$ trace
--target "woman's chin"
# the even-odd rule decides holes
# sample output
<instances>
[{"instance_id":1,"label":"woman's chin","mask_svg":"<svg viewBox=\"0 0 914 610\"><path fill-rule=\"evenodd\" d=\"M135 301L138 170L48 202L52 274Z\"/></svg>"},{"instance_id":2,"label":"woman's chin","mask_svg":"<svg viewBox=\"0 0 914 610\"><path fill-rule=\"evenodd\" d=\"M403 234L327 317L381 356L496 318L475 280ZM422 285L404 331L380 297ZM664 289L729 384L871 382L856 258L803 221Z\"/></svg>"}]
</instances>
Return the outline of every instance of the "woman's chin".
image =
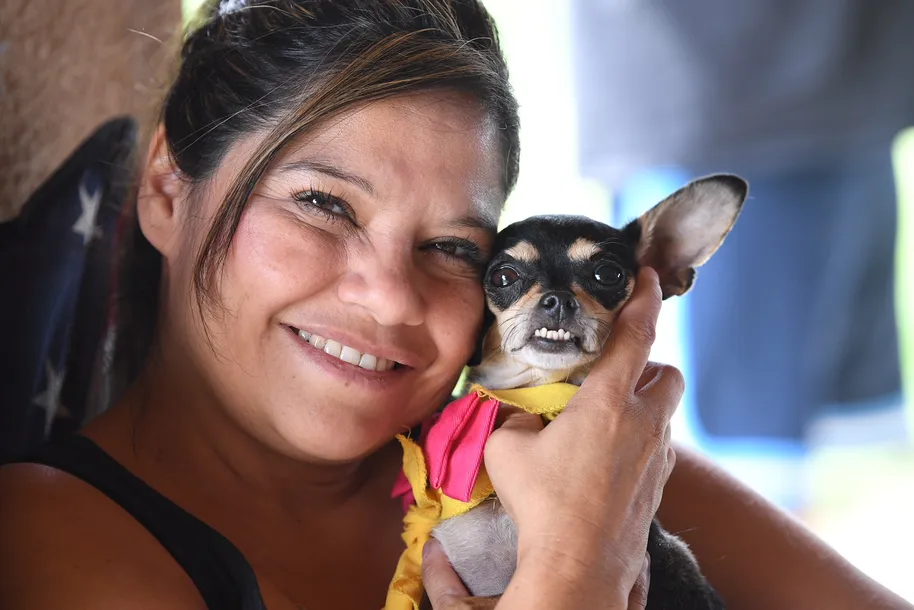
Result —
<instances>
[{"instance_id":1,"label":"woman's chin","mask_svg":"<svg viewBox=\"0 0 914 610\"><path fill-rule=\"evenodd\" d=\"M392 422L387 418L350 417L340 418L322 425L314 423L299 426L289 425L280 427L279 431L286 445L297 459L331 463L341 463L357 461L365 458L391 442L398 433L405 433L409 427L401 423Z\"/></svg>"}]
</instances>

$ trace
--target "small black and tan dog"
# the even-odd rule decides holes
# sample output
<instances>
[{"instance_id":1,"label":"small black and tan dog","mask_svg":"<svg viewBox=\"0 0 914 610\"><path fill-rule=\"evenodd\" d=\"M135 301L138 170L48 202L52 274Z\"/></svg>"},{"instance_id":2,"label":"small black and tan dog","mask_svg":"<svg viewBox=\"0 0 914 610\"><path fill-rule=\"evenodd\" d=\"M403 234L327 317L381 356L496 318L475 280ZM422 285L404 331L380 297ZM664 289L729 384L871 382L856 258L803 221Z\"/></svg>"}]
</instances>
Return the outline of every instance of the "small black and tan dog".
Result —
<instances>
[{"instance_id":1,"label":"small black and tan dog","mask_svg":"<svg viewBox=\"0 0 914 610\"><path fill-rule=\"evenodd\" d=\"M598 358L618 312L631 295L639 267L647 265L658 271L664 299L690 290L698 268L717 250L737 219L748 192L748 184L737 176L722 174L696 180L675 193L620 230L584 217L562 216L533 217L508 226L501 232L484 282L490 314L477 362L470 372L470 380L493 390L536 386L556 382L581 383ZM491 499L467 513L441 522L433 532L476 601L467 605L477 607L482 597L494 599L505 590L515 568L517 535L514 524L498 502ZM648 610L704 610L724 608L723 603L703 576L686 544L653 522L649 534L648 551L652 557Z\"/></svg>"}]
</instances>

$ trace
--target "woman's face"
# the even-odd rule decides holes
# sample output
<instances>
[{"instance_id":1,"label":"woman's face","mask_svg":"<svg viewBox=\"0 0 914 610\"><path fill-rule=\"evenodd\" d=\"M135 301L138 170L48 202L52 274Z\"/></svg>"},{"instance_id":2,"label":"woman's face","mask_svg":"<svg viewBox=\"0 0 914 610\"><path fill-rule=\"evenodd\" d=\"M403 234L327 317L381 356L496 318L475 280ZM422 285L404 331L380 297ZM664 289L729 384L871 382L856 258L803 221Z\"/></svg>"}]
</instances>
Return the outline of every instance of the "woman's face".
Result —
<instances>
[{"instance_id":1,"label":"woman's face","mask_svg":"<svg viewBox=\"0 0 914 610\"><path fill-rule=\"evenodd\" d=\"M185 343L203 385L236 422L267 444L290 456L323 461L345 461L362 457L423 418L445 400L473 350L484 307L480 279L505 195L501 185L501 157L495 128L476 105L454 95L427 93L370 104L328 123L326 127L288 148L266 174L247 205L216 286L222 307L207 320L211 345L193 311L192 272L194 257L181 254L198 247L207 222L186 222L174 256L167 255L168 322ZM219 170L184 213L210 219L259 139L250 137L230 149Z\"/></svg>"}]
</instances>

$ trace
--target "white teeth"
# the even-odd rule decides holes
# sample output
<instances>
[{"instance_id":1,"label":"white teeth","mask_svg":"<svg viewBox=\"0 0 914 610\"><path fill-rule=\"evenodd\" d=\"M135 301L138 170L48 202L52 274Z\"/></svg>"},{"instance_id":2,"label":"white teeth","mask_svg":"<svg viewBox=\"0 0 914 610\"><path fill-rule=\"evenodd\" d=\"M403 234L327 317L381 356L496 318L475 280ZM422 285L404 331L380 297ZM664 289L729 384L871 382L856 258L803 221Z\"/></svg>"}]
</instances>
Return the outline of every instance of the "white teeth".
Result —
<instances>
[{"instance_id":1,"label":"white teeth","mask_svg":"<svg viewBox=\"0 0 914 610\"><path fill-rule=\"evenodd\" d=\"M353 348L340 343L303 330L298 330L299 336L313 347L341 360L364 369L380 372L388 371L394 368L395 361L377 357L371 354L363 354Z\"/></svg>"},{"instance_id":2,"label":"white teeth","mask_svg":"<svg viewBox=\"0 0 914 610\"><path fill-rule=\"evenodd\" d=\"M370 354L363 354L360 359L358 363L357 363L359 367L370 370L378 370L378 359L374 356Z\"/></svg>"},{"instance_id":3,"label":"white teeth","mask_svg":"<svg viewBox=\"0 0 914 610\"><path fill-rule=\"evenodd\" d=\"M538 329L534 331L534 336L537 337L555 341L568 341L574 337L570 332L563 329L553 330L549 330L545 328Z\"/></svg>"},{"instance_id":4,"label":"white teeth","mask_svg":"<svg viewBox=\"0 0 914 610\"><path fill-rule=\"evenodd\" d=\"M325 345L326 345L327 341L326 339L317 335L312 335L312 337L308 340L311 345L317 349L323 350Z\"/></svg>"},{"instance_id":5,"label":"white teeth","mask_svg":"<svg viewBox=\"0 0 914 610\"><path fill-rule=\"evenodd\" d=\"M327 340L324 346L323 351L328 354L333 356L339 358L342 350L342 345L335 341L331 340Z\"/></svg>"},{"instance_id":6,"label":"white teeth","mask_svg":"<svg viewBox=\"0 0 914 610\"><path fill-rule=\"evenodd\" d=\"M346 346L342 346L341 352L339 356L340 359L346 362L357 366L360 364L361 354L357 351L350 347Z\"/></svg>"}]
</instances>

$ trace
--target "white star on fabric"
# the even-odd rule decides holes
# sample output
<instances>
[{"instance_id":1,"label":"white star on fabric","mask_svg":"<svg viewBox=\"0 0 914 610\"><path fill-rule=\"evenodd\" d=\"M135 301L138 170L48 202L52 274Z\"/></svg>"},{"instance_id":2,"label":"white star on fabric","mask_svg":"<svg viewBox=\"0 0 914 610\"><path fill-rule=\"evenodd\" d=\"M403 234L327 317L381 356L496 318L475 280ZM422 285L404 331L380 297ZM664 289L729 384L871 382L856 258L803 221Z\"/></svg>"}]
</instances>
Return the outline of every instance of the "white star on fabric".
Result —
<instances>
[{"instance_id":1,"label":"white star on fabric","mask_svg":"<svg viewBox=\"0 0 914 610\"><path fill-rule=\"evenodd\" d=\"M93 237L97 237L100 233L95 225L97 213L101 202L103 188L98 188L92 195L88 192L84 184L80 183L79 190L79 197L82 210L81 215L72 228L74 232L82 236L84 246L88 244Z\"/></svg>"},{"instance_id":2,"label":"white star on fabric","mask_svg":"<svg viewBox=\"0 0 914 610\"><path fill-rule=\"evenodd\" d=\"M61 405L60 398L61 393L64 382L65 371L57 372L54 368L50 361L46 362L47 374L46 390L32 400L34 404L42 408L45 412L45 426L44 433L46 438L50 432L51 427L56 417L69 415L68 411Z\"/></svg>"}]
</instances>

